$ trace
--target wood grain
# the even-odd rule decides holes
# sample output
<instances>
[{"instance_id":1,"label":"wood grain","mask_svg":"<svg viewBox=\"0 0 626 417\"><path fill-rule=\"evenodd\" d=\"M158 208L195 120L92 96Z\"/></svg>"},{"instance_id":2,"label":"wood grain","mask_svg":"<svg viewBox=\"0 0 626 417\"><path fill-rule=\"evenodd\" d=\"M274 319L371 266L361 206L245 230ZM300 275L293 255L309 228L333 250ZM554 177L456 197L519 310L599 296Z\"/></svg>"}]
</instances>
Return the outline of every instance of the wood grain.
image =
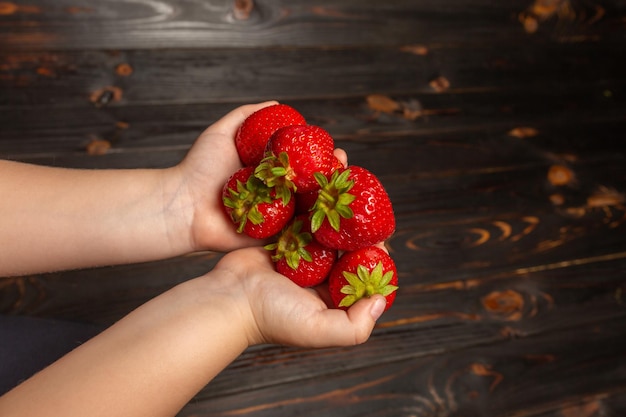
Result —
<instances>
[{"instance_id":1,"label":"wood grain","mask_svg":"<svg viewBox=\"0 0 626 417\"><path fill-rule=\"evenodd\" d=\"M180 416L219 416L240 415L253 416L271 416L277 413L302 416L325 414L336 416L397 416L410 415L429 416L448 415L531 416L553 409L561 403L566 410L587 397L601 399L616 395L623 395L626 372L618 347L623 345L624 319L616 319L588 328L552 332L535 338L510 340L455 352L387 363L380 365L375 362L359 370L346 371L338 367L334 368L337 373L315 378L304 378L295 383L221 396L212 399L210 409L190 403ZM383 348L382 355L394 350Z\"/></svg>"},{"instance_id":2,"label":"wood grain","mask_svg":"<svg viewBox=\"0 0 626 417\"><path fill-rule=\"evenodd\" d=\"M426 55L409 54L401 47L357 47L304 49L238 49L160 50L157 54L147 50L56 52L6 52L0 55L0 62L5 62L0 79L0 86L4 91L0 99L0 106L16 106L51 105L63 96L63 105L109 107L133 104L187 104L222 101L253 101L268 97L284 100L299 98L339 98L373 92L385 94L434 94L445 91L456 92L502 90L520 91L549 89L560 83L564 89L581 84L595 87L602 91L614 82L623 86L624 63L613 61L613 56L621 50L619 45L583 43L537 46L521 42L511 49L501 42L475 46L455 45L441 47ZM439 77L445 77L450 86L442 90L431 83ZM117 71L121 64L133 69L130 75ZM307 74L307 83L303 82L303 74ZM553 59L558 52L559 60Z\"/></svg>"},{"instance_id":3,"label":"wood grain","mask_svg":"<svg viewBox=\"0 0 626 417\"><path fill-rule=\"evenodd\" d=\"M249 348L186 406L179 416L382 416L597 417L622 415L626 409L625 324L626 312L626 109L623 53L625 40L626 0L477 0L315 1L85 0L79 3L68 0L0 1L0 157L41 164L89 169L160 168L178 164L201 131L231 109L245 103L277 98L301 111L309 122L324 127L348 153L350 163L364 166L380 177L393 201L398 229L387 244L400 273L400 289L394 305L379 322L370 340L359 347L316 350L266 345ZM139 305L175 285L209 271L222 255L208 251L156 262L0 279L0 312L110 325Z\"/></svg>"},{"instance_id":4,"label":"wood grain","mask_svg":"<svg viewBox=\"0 0 626 417\"><path fill-rule=\"evenodd\" d=\"M512 41L542 32L555 39L563 41L598 38L623 39L618 32L609 30L624 14L626 7L623 1L568 1L568 13L559 13L559 8L553 6L538 16L531 1L517 0L504 3L492 0L449 1L444 5L436 1L355 2L350 0L332 1L257 1L246 20L237 19L233 1L203 2L199 0L134 0L120 0L103 3L96 0L83 0L78 7L72 0L58 0L53 3L42 0L35 0L25 3L16 0L3 6L0 43L14 48L49 49L132 49L177 48L294 46L303 47L322 44L331 46L344 45L385 45L435 43L479 42L492 40L496 36L501 40ZM532 18L535 22L533 30L528 30ZM85 30L84 22L90 26Z\"/></svg>"},{"instance_id":5,"label":"wood grain","mask_svg":"<svg viewBox=\"0 0 626 417\"><path fill-rule=\"evenodd\" d=\"M419 109L423 113L418 117L398 113L386 114L371 108L365 96L343 99L288 100L284 102L298 108L309 121L328 130L340 145L360 153L379 142L384 149L386 143L400 143L410 138L420 147L441 141L441 152L446 152L445 145L477 148L487 141L490 145L475 153L475 158L495 147L521 150L529 144L539 143L546 154L565 154L585 150L585 154L603 152L609 155L622 149L617 127L623 122L625 109L623 87L611 89L616 96L608 98L596 87L579 88L566 93L550 90L524 94L497 92L392 95L388 97L400 106ZM9 107L0 114L0 120L6 127L0 131L0 155L14 159L41 161L57 158L67 159L56 164L79 165L69 160L84 158L81 165L102 163L87 156L86 145L95 139L107 140L112 145L109 153L156 152L171 152L176 157L167 164L174 164L205 128L242 102L172 105L150 105L97 108L89 104L79 107L54 107L43 112L37 107ZM517 137L516 130L533 129L533 136Z\"/></svg>"}]
</instances>

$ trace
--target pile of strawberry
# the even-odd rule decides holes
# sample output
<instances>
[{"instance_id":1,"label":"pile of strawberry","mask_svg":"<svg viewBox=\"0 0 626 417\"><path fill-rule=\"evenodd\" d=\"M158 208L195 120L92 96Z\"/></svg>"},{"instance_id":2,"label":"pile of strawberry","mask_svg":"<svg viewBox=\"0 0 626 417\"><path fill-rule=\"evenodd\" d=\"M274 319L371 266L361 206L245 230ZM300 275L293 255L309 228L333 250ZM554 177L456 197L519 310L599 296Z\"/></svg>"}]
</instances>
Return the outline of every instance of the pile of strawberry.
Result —
<instances>
[{"instance_id":1,"label":"pile of strawberry","mask_svg":"<svg viewBox=\"0 0 626 417\"><path fill-rule=\"evenodd\" d=\"M308 124L298 111L284 104L276 104L262 109L249 116L238 129L235 139L237 150L244 167L233 174L223 187L222 199L225 210L239 232L258 239L273 239L265 248L271 251L276 270L302 287L310 287L320 285L327 280L331 298L335 307L345 309L361 298L379 293L386 297L388 309L394 301L397 287L397 270L391 256L375 245L391 236L395 229L395 219L391 202L381 183L375 175L360 166L345 167L334 155L334 141L330 134L320 127Z\"/></svg>"}]
</instances>

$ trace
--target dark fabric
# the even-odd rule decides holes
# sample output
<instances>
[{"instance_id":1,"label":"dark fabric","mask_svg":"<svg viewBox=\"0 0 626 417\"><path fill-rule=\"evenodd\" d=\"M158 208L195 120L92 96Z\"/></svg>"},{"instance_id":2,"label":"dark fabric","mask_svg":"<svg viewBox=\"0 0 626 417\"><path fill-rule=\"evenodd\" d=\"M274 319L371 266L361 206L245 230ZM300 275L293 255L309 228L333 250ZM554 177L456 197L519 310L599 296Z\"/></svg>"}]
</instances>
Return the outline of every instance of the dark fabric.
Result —
<instances>
[{"instance_id":1,"label":"dark fabric","mask_svg":"<svg viewBox=\"0 0 626 417\"><path fill-rule=\"evenodd\" d=\"M0 316L0 396L21 382L47 366L103 330L97 326L65 321L16 316Z\"/></svg>"}]
</instances>

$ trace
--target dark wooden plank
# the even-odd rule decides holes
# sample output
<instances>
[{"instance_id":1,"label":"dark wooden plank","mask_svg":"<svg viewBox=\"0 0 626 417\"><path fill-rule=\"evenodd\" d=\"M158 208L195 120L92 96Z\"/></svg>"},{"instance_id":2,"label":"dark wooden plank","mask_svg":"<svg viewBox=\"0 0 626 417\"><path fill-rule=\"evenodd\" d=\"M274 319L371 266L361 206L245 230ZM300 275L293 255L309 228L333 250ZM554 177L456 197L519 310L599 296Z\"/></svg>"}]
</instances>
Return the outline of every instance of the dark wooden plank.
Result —
<instances>
[{"instance_id":1,"label":"dark wooden plank","mask_svg":"<svg viewBox=\"0 0 626 417\"><path fill-rule=\"evenodd\" d=\"M527 271L515 271L495 277L481 277L463 282L407 288L399 294L397 304L386 313L370 342L356 348L342 349L311 350L271 346L263 346L250 349L200 395L204 398L213 398L316 377L323 378L339 369L343 372L353 371L377 363L388 363L452 352L506 340L534 337L565 329L576 329L609 319L624 319L624 303L626 256L615 259L579 264L550 266ZM130 279L138 279L129 272L111 280L88 279L76 273L74 281L63 286L47 285L44 280L34 278L5 281L4 294L20 291L36 301L29 306L26 298L19 300L20 307L50 307L50 300L60 299L89 302L91 313L105 309L105 301L120 295ZM84 318L87 308L75 304L55 313L74 319ZM135 297L151 292L158 294L159 286L164 286L162 279L149 286L136 286ZM132 268L133 273L140 275L142 269ZM56 288L60 293L45 292Z\"/></svg>"},{"instance_id":2,"label":"dark wooden plank","mask_svg":"<svg viewBox=\"0 0 626 417\"><path fill-rule=\"evenodd\" d=\"M506 340L535 337L565 329L576 329L602 321L622 318L624 313L622 302L616 299L616 293L626 289L623 274L624 260L535 273L521 280L512 275L495 284L482 281L469 289L449 288L416 294L412 300L412 308L418 316L413 320L395 321L387 319L394 308L388 312L368 343L359 347L347 349L329 349L322 351L275 347L252 349L239 359L201 395L206 398L314 377L323 378L340 370L344 372L368 366L373 363L387 363L466 350L474 346L493 344ZM268 374L274 377L270 380L265 379ZM242 380L251 385L242 386ZM601 279L597 279L598 274L604 274Z\"/></svg>"},{"instance_id":3,"label":"dark wooden plank","mask_svg":"<svg viewBox=\"0 0 626 417\"><path fill-rule=\"evenodd\" d=\"M157 262L61 272L13 278L0 278L0 312L7 314L31 315L94 323L109 326L137 307L181 282L201 275L212 269L220 256L216 253L206 252Z\"/></svg>"},{"instance_id":4,"label":"dark wooden plank","mask_svg":"<svg viewBox=\"0 0 626 417\"><path fill-rule=\"evenodd\" d=\"M612 392L605 392L594 395L586 396L578 399L574 399L570 402L559 405L559 408L544 413L536 414L523 414L519 413L514 417L590 417L613 416L621 416L626 414L626 390L612 390Z\"/></svg>"},{"instance_id":5,"label":"dark wooden plank","mask_svg":"<svg viewBox=\"0 0 626 417\"><path fill-rule=\"evenodd\" d=\"M346 99L291 100L285 101L296 108L312 123L327 129L338 142L354 151L364 151L375 143L415 141L421 152L409 151L417 155L430 152L423 147L433 147L435 141L452 141L459 146L474 146L485 141L491 141L482 152L516 143L519 150L524 143L539 144L546 152L561 153L610 154L623 148L620 133L626 112L624 88L614 85L609 94L595 87L583 86L563 92L551 89L530 93L489 92L391 95L387 97L400 108L390 113L381 112L363 96ZM62 163L59 158L87 157L87 145L95 139L106 140L112 145L110 152L118 154L137 151L173 151L177 159L181 150L186 150L204 129L241 102L150 106L116 106L109 108L97 108L88 104L81 107L53 107L43 112L38 107L30 108L15 107L7 108L0 114L0 121L4 127L0 132L0 156L7 158L36 161L55 158L57 164ZM522 141L510 135L518 131L525 136ZM403 151L394 147L388 151ZM481 132L489 132L481 138ZM132 155L129 160L138 160Z\"/></svg>"},{"instance_id":6,"label":"dark wooden plank","mask_svg":"<svg viewBox=\"0 0 626 417\"><path fill-rule=\"evenodd\" d=\"M521 275L535 271L558 269L567 266L620 259L626 256L626 207L624 201L626 167L622 158L614 160L603 159L572 167L580 179L574 186L555 186L548 180L549 165L506 171L495 170L436 176L409 181L383 176L397 213L397 232L387 243L397 264L404 289L407 293L406 305L399 296L398 305L390 318L400 320L415 316L411 295L431 286L446 288L463 287L479 281L496 281L512 272ZM4 294L14 294L3 302L4 312L81 318L88 321L109 322L129 311L137 305L182 280L196 276L211 268L217 258L213 253L147 264L62 273L14 279ZM556 205L553 194L561 194L564 201ZM124 293L130 282L133 286Z\"/></svg>"},{"instance_id":7,"label":"dark wooden plank","mask_svg":"<svg viewBox=\"0 0 626 417\"><path fill-rule=\"evenodd\" d=\"M602 138L576 126L579 136L564 135L562 140L550 143L540 136L523 139L502 135L477 139L471 135L453 135L437 139L396 138L379 144L346 142L353 162L361 163L378 174L390 193L398 220L398 231L388 244L396 260L404 284L409 288L438 283L471 281L479 277L497 277L512 270L522 271L545 266L591 261L624 253L626 167L623 154L610 147L610 141L597 141ZM215 256L208 255L134 266L80 271L19 279L12 284L14 296L4 301L4 312L42 314L107 322L118 318L137 305L182 280L198 275L212 267ZM554 166L571 171L571 181L554 185L549 172ZM111 295L116 291L122 293L130 281L136 287L125 295ZM111 158L92 158L111 168ZM139 160L149 164L150 153L142 152ZM409 155L405 161L396 155ZM560 153L569 156L557 158Z\"/></svg>"},{"instance_id":8,"label":"dark wooden plank","mask_svg":"<svg viewBox=\"0 0 626 417\"><path fill-rule=\"evenodd\" d=\"M626 125L622 55L626 4L623 0L499 1L490 0L414 1L256 2L247 21L234 19L233 3L192 0L82 2L33 0L0 5L0 157L81 168L162 167L177 164L201 130L237 104L274 98L293 104L312 122L327 128L348 152L351 162L373 169L388 188L398 215L398 232L388 243L402 277L395 307L385 314L369 343L354 348L313 350L261 345L248 350L190 403L180 416L239 415L500 416L587 417L622 413L626 396L625 340L626 238L626 154L622 133ZM148 299L213 267L220 254L204 253L151 263L0 279L0 313L62 318L108 325ZM400 108L386 114L366 99L375 93L390 96ZM105 156L89 156L84 148L93 139L107 139L113 146Z\"/></svg>"},{"instance_id":9,"label":"dark wooden plank","mask_svg":"<svg viewBox=\"0 0 626 417\"><path fill-rule=\"evenodd\" d=\"M530 43L511 44L500 42L477 45L454 45L435 48L425 55L415 54L401 46L382 47L338 48L197 49L169 49L156 52L149 50L45 52L0 52L1 69L0 74L0 106L84 106L90 104L110 107L134 104L167 104L246 101L254 101L269 97L283 100L309 98L339 98L373 93L392 94L434 94L443 89L452 92L504 90L522 92L552 89L567 90L581 85L594 86L602 91L615 82L623 82L624 63L613 58L621 53L622 44L550 44L538 46ZM445 83L433 84L440 76L446 79Z\"/></svg>"},{"instance_id":10,"label":"dark wooden plank","mask_svg":"<svg viewBox=\"0 0 626 417\"><path fill-rule=\"evenodd\" d=\"M254 47L273 45L294 46L363 44L368 45L382 44L464 42L471 38L473 42L491 41L495 36L506 41L541 35L561 41L578 41L582 39L614 38L623 39L623 33L612 29L618 25L626 7L624 1L568 1L566 6L550 3L537 13L530 1L458 0L448 1L445 5L436 1L395 1L391 3L372 1L270 1L257 0L250 11L234 9L234 2L226 1L208 3L197 0L171 1L138 1L120 0L103 3L96 0L83 0L78 7L72 0L58 0L53 3L42 0L33 0L27 3L17 2L5 4L0 17L4 23L0 28L0 45L16 49L33 48L60 49L92 49L241 46Z\"/></svg>"},{"instance_id":11,"label":"dark wooden plank","mask_svg":"<svg viewBox=\"0 0 626 417\"><path fill-rule=\"evenodd\" d=\"M622 394L626 388L626 367L623 357L626 340L622 335L626 328L622 318L524 339L517 339L446 354L409 359L380 364L381 359L394 348L381 344L377 359L361 369L347 370L340 366L330 367L328 375L300 380L296 382L203 399L202 395L181 411L180 416L222 416L235 415L258 416L292 415L365 416L404 416L408 415L435 416L441 415L492 416L531 416L559 408L590 397L603 398ZM345 355L345 364L360 357L357 347ZM292 366L296 368L304 361L294 357Z\"/></svg>"}]
</instances>

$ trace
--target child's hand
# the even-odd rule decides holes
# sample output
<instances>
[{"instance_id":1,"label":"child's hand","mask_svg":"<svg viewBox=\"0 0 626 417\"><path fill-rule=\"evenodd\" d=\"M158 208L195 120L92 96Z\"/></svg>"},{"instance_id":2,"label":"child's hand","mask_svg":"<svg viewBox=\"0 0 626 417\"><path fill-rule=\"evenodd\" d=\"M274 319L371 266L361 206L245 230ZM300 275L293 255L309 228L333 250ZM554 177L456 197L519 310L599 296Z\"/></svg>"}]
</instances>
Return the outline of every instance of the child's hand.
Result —
<instances>
[{"instance_id":1,"label":"child's hand","mask_svg":"<svg viewBox=\"0 0 626 417\"><path fill-rule=\"evenodd\" d=\"M301 288L282 275L275 272L267 251L261 248L249 248L232 252L224 257L211 273L231 281L229 286L243 297L234 297L239 300L244 321L247 325L246 332L249 345L269 343L309 347L346 346L363 343L368 339L378 318L383 312L385 305L384 297L380 296L360 300L347 311L329 308L323 298L325 288L307 289Z\"/></svg>"},{"instance_id":2,"label":"child's hand","mask_svg":"<svg viewBox=\"0 0 626 417\"><path fill-rule=\"evenodd\" d=\"M175 170L180 176L179 181L180 187L176 191L174 206L182 211L186 226L190 233L192 250L203 250L207 249L224 251L259 244L252 239L236 233L234 227L223 211L220 198L222 188L230 176L242 166L235 145L234 137L239 126L251 113L277 102L269 101L262 103L242 106L233 110L208 128L200 135L183 161Z\"/></svg>"},{"instance_id":3,"label":"child's hand","mask_svg":"<svg viewBox=\"0 0 626 417\"><path fill-rule=\"evenodd\" d=\"M181 164L170 171L176 178L174 187L170 187L172 196L170 202L165 205L179 212L174 215L176 227L172 229L190 233L189 237L182 237L189 240L192 251L207 250L227 251L248 246L260 245L264 243L235 232L235 227L222 209L221 189L233 173L242 167L236 148L234 139L238 128L248 115L262 108L276 103L274 100L262 103L242 106L233 110L204 131L199 137ZM342 149L335 149L335 155L346 165L348 156Z\"/></svg>"}]
</instances>

